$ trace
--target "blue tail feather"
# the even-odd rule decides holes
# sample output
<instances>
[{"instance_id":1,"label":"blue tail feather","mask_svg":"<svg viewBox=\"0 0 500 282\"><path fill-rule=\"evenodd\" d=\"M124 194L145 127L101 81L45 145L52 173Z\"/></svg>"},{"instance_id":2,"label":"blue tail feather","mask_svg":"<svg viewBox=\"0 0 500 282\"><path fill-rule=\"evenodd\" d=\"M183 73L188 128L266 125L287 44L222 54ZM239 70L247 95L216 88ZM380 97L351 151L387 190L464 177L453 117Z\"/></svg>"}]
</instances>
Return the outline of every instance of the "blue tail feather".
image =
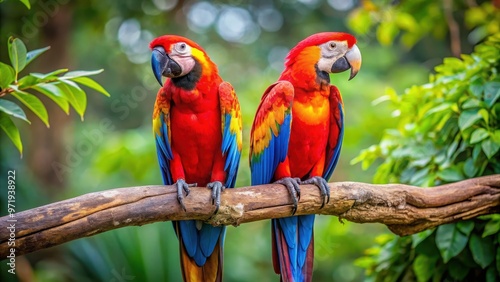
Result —
<instances>
[{"instance_id":1,"label":"blue tail feather","mask_svg":"<svg viewBox=\"0 0 500 282\"><path fill-rule=\"evenodd\" d=\"M208 258L213 252L216 245L220 238L225 236L225 227L215 227L209 224L201 223L201 229L197 228L196 220L188 220L184 221L176 221L179 225L179 235L182 239L184 247L189 257L193 258L198 266L203 266Z\"/></svg>"},{"instance_id":2,"label":"blue tail feather","mask_svg":"<svg viewBox=\"0 0 500 282\"><path fill-rule=\"evenodd\" d=\"M304 273L312 271L304 269L313 264L307 264L309 247L312 242L314 221L315 217L314 215L306 215L302 216L297 216L278 219L276 220L278 224L272 225L277 228L276 233L278 234L282 232L286 246L280 245L287 248L288 258L281 257L278 259L289 259L285 264L279 263L282 265L288 265L290 269L290 273L293 277L295 281L305 281ZM282 275L287 272L286 268L281 270ZM279 237L277 240L277 244L279 244Z\"/></svg>"}]
</instances>

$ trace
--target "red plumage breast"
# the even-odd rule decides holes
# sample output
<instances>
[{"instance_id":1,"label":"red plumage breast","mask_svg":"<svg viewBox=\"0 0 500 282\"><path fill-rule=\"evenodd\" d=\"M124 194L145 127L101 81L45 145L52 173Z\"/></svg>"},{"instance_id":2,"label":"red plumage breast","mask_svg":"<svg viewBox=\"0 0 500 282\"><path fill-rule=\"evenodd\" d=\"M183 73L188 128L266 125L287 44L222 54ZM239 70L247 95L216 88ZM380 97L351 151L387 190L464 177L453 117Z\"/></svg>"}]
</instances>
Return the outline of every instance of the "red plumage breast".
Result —
<instances>
[{"instance_id":1,"label":"red plumage breast","mask_svg":"<svg viewBox=\"0 0 500 282\"><path fill-rule=\"evenodd\" d=\"M217 93L206 94L196 89L192 91L185 91L181 90L172 92L172 97L173 103L171 109L171 146L174 153L174 159L177 152L182 162L182 166L188 183L196 183L200 186L204 186L211 181L213 166L216 158L222 158L221 147L221 141L222 137L221 128L221 118L219 102Z\"/></svg>"},{"instance_id":2,"label":"red plumage breast","mask_svg":"<svg viewBox=\"0 0 500 282\"><path fill-rule=\"evenodd\" d=\"M312 176L308 174L318 162L324 157L328 137L327 122L315 125L308 125L301 121L294 119L292 127L292 132L289 144L289 154L288 154L290 166L290 170L292 177L308 178Z\"/></svg>"},{"instance_id":3,"label":"red plumage breast","mask_svg":"<svg viewBox=\"0 0 500 282\"><path fill-rule=\"evenodd\" d=\"M311 170L317 165L324 166L324 163L319 164L318 162L324 161L325 153L329 134L330 110L328 99L326 95L318 91L314 93L308 93L307 98L301 99L300 93L296 93L296 98L294 101L292 112L293 118L292 122L291 135L289 143L288 154L290 166L290 170L292 177L308 178L315 175L310 175Z\"/></svg>"}]
</instances>

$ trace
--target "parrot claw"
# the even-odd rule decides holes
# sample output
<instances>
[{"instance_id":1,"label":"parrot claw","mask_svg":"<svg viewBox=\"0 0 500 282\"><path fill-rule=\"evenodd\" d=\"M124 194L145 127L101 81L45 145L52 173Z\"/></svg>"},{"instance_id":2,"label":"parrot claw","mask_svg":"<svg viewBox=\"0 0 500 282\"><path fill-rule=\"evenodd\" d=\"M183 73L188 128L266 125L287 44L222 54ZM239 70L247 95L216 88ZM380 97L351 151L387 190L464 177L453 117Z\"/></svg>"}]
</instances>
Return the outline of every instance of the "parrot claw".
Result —
<instances>
[{"instance_id":1,"label":"parrot claw","mask_svg":"<svg viewBox=\"0 0 500 282\"><path fill-rule=\"evenodd\" d=\"M216 209L214 213L215 215L218 211L220 206L221 200L221 192L225 190L226 187L219 181L215 181L207 184L207 187L212 190L212 205L216 205Z\"/></svg>"},{"instance_id":2,"label":"parrot claw","mask_svg":"<svg viewBox=\"0 0 500 282\"><path fill-rule=\"evenodd\" d=\"M327 181L322 177L318 176L314 176L314 177L308 179L304 181L301 181L300 184L312 184L318 187L319 188L322 199L322 204L320 208L324 208L325 203L329 203L330 199L330 188Z\"/></svg>"},{"instance_id":3,"label":"parrot claw","mask_svg":"<svg viewBox=\"0 0 500 282\"><path fill-rule=\"evenodd\" d=\"M189 187L193 187L197 186L197 183L194 183L190 184L186 183L184 179L178 179L176 183L175 184L177 188L177 198L179 203L185 212L186 210L186 208L183 201L184 198L183 191L186 193L186 197L188 196L190 192Z\"/></svg>"},{"instance_id":4,"label":"parrot claw","mask_svg":"<svg viewBox=\"0 0 500 282\"><path fill-rule=\"evenodd\" d=\"M298 201L300 200L300 186L299 188L300 179L298 178L285 177L273 183L284 185L284 186L288 189L289 193L292 198L293 202L292 213L293 216L296 213L298 205Z\"/></svg>"}]
</instances>

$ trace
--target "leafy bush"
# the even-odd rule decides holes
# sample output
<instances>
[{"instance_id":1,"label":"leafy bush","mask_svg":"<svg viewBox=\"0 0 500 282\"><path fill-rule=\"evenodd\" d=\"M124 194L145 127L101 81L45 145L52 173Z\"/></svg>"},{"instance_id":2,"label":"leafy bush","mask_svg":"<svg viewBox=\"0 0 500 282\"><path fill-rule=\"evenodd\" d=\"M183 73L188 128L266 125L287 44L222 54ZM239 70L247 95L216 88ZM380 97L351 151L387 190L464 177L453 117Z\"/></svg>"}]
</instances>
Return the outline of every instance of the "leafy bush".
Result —
<instances>
[{"instance_id":1,"label":"leafy bush","mask_svg":"<svg viewBox=\"0 0 500 282\"><path fill-rule=\"evenodd\" d=\"M82 90L78 84L83 85L109 96L109 93L100 85L88 76L101 73L104 70L86 71L76 71L68 72L68 69L60 69L46 74L38 73L31 73L19 79L19 73L30 63L36 58L49 49L49 47L33 50L28 52L23 42L17 38L10 37L8 40L8 51L11 65L0 62L0 128L4 131L22 155L22 144L18 128L14 123L11 118L15 118L23 120L30 123L21 107L17 104L5 98L12 97L16 99L32 111L36 116L40 118L45 125L49 128L49 120L47 111L44 105L38 97L30 92L37 92L46 96L56 103L66 114L69 114L70 104L83 120L83 116L86 109L87 101L86 93Z\"/></svg>"},{"instance_id":2,"label":"leafy bush","mask_svg":"<svg viewBox=\"0 0 500 282\"><path fill-rule=\"evenodd\" d=\"M378 41L383 45L389 45L395 42L400 42L403 46L410 48L426 37L445 38L449 30L450 17L455 17L461 33L466 34L469 41L476 43L493 34L500 32L500 14L491 0L480 3L471 4L471 1L437 1L431 0L409 1L399 1L387 0L371 1L367 0L349 13L348 26L356 33L366 35L373 31Z\"/></svg>"},{"instance_id":3,"label":"leafy bush","mask_svg":"<svg viewBox=\"0 0 500 282\"><path fill-rule=\"evenodd\" d=\"M399 96L392 90L379 101L389 100L398 109L393 113L400 119L397 128L388 130L380 143L363 151L353 162L361 162L364 169L380 158L384 161L378 168L375 178L376 183L398 182L427 187L484 175L500 173L500 74L500 33L492 36L484 43L477 46L471 55L462 55L461 59L455 58L446 58L442 65L436 66L436 75L431 75L429 83L407 89L404 95ZM384 236L377 239L378 245L368 250L366 256L357 260L357 264L365 268L370 281L454 281L498 281L500 277L500 215L496 214L443 226L406 237Z\"/></svg>"}]
</instances>

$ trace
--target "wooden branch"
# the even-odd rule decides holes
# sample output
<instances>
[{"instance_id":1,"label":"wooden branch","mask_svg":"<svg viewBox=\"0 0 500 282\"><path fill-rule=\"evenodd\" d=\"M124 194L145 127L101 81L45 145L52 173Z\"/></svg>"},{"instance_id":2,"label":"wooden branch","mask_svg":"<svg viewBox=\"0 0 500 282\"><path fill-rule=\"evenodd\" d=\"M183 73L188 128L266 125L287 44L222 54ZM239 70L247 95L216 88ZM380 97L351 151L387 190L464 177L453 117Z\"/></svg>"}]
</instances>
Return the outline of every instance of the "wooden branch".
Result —
<instances>
[{"instance_id":1,"label":"wooden branch","mask_svg":"<svg viewBox=\"0 0 500 282\"><path fill-rule=\"evenodd\" d=\"M10 251L9 239L15 234L15 247L17 256L121 227L146 224L161 221L194 219L207 221L215 225L233 225L260 220L290 216L292 205L287 189L281 185L272 184L267 185L224 190L222 194L222 201L219 212L213 216L215 209L210 203L210 190L202 187L191 188L191 193L185 199L186 211L182 210L177 201L176 189L172 186L149 186L121 188L92 193L21 212L0 218L0 256L5 258ZM331 193L331 200L322 210L319 191L315 186L307 185L301 186L301 197L296 215L313 214L334 215L342 219L360 223L377 222L387 225L392 232L402 236L415 233L447 223L473 218L482 215L500 212L500 173L427 189L399 184L377 185L352 182L330 183ZM12 229L4 228L13 225L16 230L11 234Z\"/></svg>"},{"instance_id":2,"label":"wooden branch","mask_svg":"<svg viewBox=\"0 0 500 282\"><path fill-rule=\"evenodd\" d=\"M459 58L461 54L460 30L459 26L456 20L454 19L453 14L453 0L444 0L443 3L443 8L445 13L445 17L450 33L450 41L451 49L453 56Z\"/></svg>"}]
</instances>

